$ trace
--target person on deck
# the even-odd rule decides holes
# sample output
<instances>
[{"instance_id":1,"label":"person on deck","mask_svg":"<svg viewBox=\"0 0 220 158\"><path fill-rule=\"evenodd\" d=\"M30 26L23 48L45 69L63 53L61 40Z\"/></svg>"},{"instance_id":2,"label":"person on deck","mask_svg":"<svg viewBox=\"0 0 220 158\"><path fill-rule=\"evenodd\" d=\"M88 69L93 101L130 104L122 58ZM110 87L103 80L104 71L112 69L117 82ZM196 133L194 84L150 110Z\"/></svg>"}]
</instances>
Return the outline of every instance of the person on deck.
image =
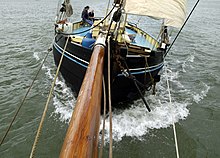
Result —
<instances>
[{"instance_id":1,"label":"person on deck","mask_svg":"<svg viewBox=\"0 0 220 158\"><path fill-rule=\"evenodd\" d=\"M93 25L93 21L89 19L89 15L88 10L89 10L89 6L87 6L83 9L81 17L83 22L85 22L89 24L90 26Z\"/></svg>"},{"instance_id":2,"label":"person on deck","mask_svg":"<svg viewBox=\"0 0 220 158\"><path fill-rule=\"evenodd\" d=\"M93 23L94 21L94 10L91 10L89 13L89 18Z\"/></svg>"}]
</instances>

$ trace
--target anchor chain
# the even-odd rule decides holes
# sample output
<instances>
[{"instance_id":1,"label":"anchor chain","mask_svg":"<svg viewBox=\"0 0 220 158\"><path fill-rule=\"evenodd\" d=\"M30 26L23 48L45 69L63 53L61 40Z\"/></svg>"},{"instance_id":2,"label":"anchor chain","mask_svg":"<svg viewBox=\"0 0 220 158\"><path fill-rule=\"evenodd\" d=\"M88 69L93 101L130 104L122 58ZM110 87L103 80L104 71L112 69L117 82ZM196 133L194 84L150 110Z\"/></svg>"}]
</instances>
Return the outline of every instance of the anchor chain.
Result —
<instances>
[{"instance_id":1,"label":"anchor chain","mask_svg":"<svg viewBox=\"0 0 220 158\"><path fill-rule=\"evenodd\" d=\"M134 83L137 89L139 94L140 94L141 98L145 105L148 111L150 112L151 110L146 100L143 95L139 86L137 85L140 85L144 87L146 90L145 86L146 85L144 85L136 79L136 77L130 73L128 66L125 60L122 56L118 54L118 53L117 51L116 57L116 61L121 70L123 75L128 78L133 80ZM122 60L125 66L125 68L121 62L121 60Z\"/></svg>"}]
</instances>

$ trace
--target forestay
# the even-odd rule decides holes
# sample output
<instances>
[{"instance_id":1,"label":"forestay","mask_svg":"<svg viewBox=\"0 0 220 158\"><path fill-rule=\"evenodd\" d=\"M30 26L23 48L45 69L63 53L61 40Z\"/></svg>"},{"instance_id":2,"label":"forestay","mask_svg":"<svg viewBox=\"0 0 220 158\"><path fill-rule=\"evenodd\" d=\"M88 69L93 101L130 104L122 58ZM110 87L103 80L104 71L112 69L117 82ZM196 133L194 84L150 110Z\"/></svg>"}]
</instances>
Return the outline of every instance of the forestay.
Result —
<instances>
[{"instance_id":1,"label":"forestay","mask_svg":"<svg viewBox=\"0 0 220 158\"><path fill-rule=\"evenodd\" d=\"M156 19L164 19L164 24L167 26L171 26L175 27L180 28L184 22L186 15L186 6L187 0L126 0L125 11L130 14L144 15L149 16Z\"/></svg>"}]
</instances>

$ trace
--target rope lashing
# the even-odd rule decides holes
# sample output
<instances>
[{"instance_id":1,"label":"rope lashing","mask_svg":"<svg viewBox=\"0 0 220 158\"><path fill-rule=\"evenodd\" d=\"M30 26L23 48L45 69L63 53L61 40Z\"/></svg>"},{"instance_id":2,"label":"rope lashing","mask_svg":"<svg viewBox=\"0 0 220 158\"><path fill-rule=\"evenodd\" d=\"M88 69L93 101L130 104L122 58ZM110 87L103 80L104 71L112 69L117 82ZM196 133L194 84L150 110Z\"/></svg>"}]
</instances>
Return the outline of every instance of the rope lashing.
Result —
<instances>
[{"instance_id":1,"label":"rope lashing","mask_svg":"<svg viewBox=\"0 0 220 158\"><path fill-rule=\"evenodd\" d=\"M68 36L63 50L62 55L60 59L59 64L57 68L56 74L53 81L48 97L47 101L45 105L45 106L41 119L37 132L36 136L35 137L34 144L33 144L30 156L30 158L33 158L34 156L34 152L35 152L38 141L38 139L39 139L43 124L44 120L45 120L46 114L50 100L54 89L56 80L58 76L59 71L61 66L64 55L69 39L70 36Z\"/></svg>"}]
</instances>

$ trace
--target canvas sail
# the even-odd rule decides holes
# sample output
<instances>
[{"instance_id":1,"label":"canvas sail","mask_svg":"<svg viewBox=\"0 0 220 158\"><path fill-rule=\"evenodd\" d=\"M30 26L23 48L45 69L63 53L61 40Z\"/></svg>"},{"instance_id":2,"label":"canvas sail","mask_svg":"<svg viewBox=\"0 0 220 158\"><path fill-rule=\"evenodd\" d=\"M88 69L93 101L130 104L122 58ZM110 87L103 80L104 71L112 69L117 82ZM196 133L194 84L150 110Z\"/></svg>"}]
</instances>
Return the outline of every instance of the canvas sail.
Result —
<instances>
[{"instance_id":1,"label":"canvas sail","mask_svg":"<svg viewBox=\"0 0 220 158\"><path fill-rule=\"evenodd\" d=\"M144 15L149 16L156 19L164 19L164 23L166 26L170 26L177 27L177 28L181 27L184 22L186 14L186 0L126 0L126 2L125 9L126 13L133 14Z\"/></svg>"}]
</instances>

